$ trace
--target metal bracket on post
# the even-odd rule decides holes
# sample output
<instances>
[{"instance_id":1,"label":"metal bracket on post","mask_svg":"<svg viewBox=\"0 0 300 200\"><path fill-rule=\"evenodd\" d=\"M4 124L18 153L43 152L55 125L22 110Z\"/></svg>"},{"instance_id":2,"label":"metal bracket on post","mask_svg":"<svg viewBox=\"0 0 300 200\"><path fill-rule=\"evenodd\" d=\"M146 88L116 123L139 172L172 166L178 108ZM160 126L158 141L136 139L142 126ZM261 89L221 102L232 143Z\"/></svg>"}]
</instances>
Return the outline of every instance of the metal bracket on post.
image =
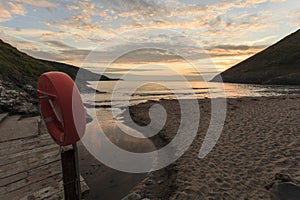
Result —
<instances>
[{"instance_id":1,"label":"metal bracket on post","mask_svg":"<svg viewBox=\"0 0 300 200\"><path fill-rule=\"evenodd\" d=\"M77 195L78 193L79 200L81 200L81 185L80 176L79 163L78 152L77 143L74 143L73 146L75 157L75 165L76 169L77 181L76 179L77 187Z\"/></svg>"}]
</instances>

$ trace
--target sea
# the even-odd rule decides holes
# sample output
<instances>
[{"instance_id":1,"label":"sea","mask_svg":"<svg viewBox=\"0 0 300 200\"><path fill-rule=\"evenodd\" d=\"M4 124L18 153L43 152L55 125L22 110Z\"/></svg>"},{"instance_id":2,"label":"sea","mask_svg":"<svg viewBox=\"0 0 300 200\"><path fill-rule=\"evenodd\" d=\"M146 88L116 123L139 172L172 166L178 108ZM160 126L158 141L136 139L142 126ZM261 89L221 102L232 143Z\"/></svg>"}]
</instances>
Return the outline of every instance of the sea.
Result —
<instances>
[{"instance_id":1,"label":"sea","mask_svg":"<svg viewBox=\"0 0 300 200\"><path fill-rule=\"evenodd\" d=\"M85 101L92 103L94 100L97 106L110 107L112 102L115 108L123 106L130 96L129 104L132 105L147 101L147 100L174 99L180 98L184 99L197 98L213 98L224 97L228 98L249 97L278 96L288 94L300 94L300 87L298 86L265 85L243 84L223 83L209 82L191 81L187 83L180 81L132 81L121 80L117 81L89 82L90 86L104 93L94 95L92 94L85 94Z\"/></svg>"}]
</instances>

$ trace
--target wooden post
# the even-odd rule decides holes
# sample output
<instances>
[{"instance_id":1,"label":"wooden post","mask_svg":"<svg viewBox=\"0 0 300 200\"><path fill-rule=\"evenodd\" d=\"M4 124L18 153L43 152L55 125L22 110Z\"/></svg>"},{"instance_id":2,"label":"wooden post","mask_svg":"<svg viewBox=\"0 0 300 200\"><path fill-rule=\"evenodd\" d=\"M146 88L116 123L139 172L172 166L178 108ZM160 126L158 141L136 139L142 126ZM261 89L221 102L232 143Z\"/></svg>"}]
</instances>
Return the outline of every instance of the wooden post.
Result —
<instances>
[{"instance_id":1,"label":"wooden post","mask_svg":"<svg viewBox=\"0 0 300 200\"><path fill-rule=\"evenodd\" d=\"M81 200L81 191L80 178L80 174L78 164L78 156L77 147L76 143L72 145L74 147L67 150L61 152L62 165L63 177L65 200Z\"/></svg>"}]
</instances>

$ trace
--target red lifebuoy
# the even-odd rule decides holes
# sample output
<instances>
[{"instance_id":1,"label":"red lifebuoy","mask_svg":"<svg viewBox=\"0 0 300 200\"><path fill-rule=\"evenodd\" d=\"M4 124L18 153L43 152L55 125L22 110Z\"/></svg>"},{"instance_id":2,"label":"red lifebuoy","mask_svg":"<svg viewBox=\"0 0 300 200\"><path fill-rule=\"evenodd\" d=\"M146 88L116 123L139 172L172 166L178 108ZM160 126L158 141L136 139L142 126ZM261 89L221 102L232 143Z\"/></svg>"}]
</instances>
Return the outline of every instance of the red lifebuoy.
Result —
<instances>
[{"instance_id":1,"label":"red lifebuoy","mask_svg":"<svg viewBox=\"0 0 300 200\"><path fill-rule=\"evenodd\" d=\"M81 97L78 89L76 85L72 79L66 74L61 72L48 72L43 74L39 77L38 84L38 95L41 112L42 116L44 120L48 130L55 142L61 146L65 146L77 142L84 135L86 122L85 119L85 113Z\"/></svg>"}]
</instances>

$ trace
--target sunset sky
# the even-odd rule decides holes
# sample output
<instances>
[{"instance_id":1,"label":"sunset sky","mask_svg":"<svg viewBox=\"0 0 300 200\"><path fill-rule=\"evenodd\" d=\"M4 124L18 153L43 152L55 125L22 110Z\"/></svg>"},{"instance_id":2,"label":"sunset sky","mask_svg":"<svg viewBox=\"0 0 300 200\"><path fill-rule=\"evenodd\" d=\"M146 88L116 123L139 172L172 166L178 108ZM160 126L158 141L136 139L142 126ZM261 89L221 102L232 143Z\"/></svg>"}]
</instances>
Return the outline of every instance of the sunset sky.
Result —
<instances>
[{"instance_id":1,"label":"sunset sky","mask_svg":"<svg viewBox=\"0 0 300 200\"><path fill-rule=\"evenodd\" d=\"M20 50L35 57L62 62L97 70L103 68L114 61L110 68L104 72L109 75L114 76L119 75L133 66L145 64L154 66L132 72L137 75L145 73L161 73L158 66L162 63L168 63L173 67L191 75L193 73L182 59L187 59L205 73L221 71L233 65L258 52L282 38L298 29L300 25L300 4L298 0L189 0L123 0L101 0L97 1L89 0L82 1L38 0L18 0L10 1L0 0L0 38L16 47Z\"/></svg>"}]
</instances>

